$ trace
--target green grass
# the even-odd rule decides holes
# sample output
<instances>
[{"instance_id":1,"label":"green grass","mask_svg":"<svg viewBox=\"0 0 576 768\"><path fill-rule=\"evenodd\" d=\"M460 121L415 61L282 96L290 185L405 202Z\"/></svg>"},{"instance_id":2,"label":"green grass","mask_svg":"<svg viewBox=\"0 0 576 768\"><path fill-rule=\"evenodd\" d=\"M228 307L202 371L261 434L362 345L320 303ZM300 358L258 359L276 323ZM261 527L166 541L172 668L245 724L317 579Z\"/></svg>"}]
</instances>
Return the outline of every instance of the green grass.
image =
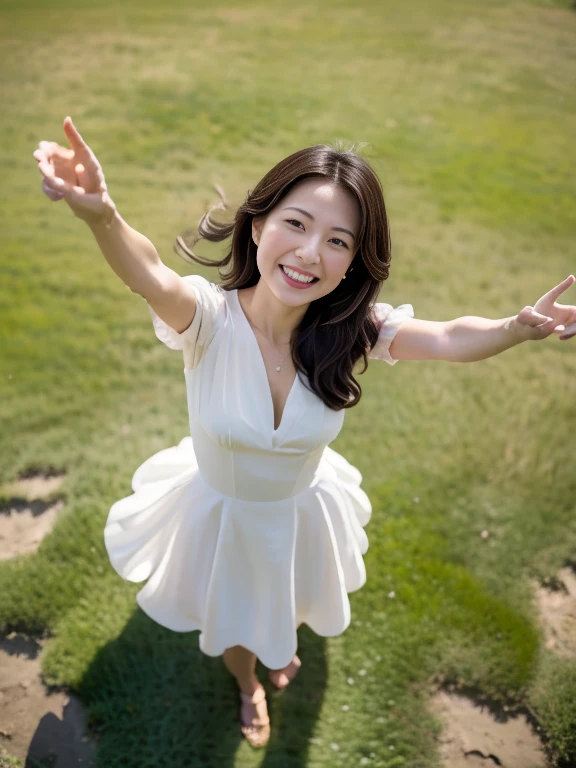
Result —
<instances>
[{"instance_id":1,"label":"green grass","mask_svg":"<svg viewBox=\"0 0 576 768\"><path fill-rule=\"evenodd\" d=\"M85 10L63 1L4 3L0 47L2 119L0 234L2 246L0 420L0 481L8 483L33 466L65 470L65 510L37 553L0 564L0 626L51 635L43 667L47 682L70 686L82 696L98 739L101 766L353 766L435 768L438 726L426 707L431 684L448 680L495 703L526 707L544 727L551 764L576 762L576 665L543 651L532 596L532 581L550 578L563 563L576 560L573 381L576 370L576 341L527 343L480 363L373 363L360 380L365 393L332 446L360 469L373 506L365 588L351 596L353 621L339 638L318 638L305 626L299 632L303 671L288 691L269 696L274 735L266 754L255 753L237 737L237 692L220 659L207 658L197 649L197 633L178 635L153 624L134 604L139 586L121 581L108 563L101 535L110 504L129 493L132 471L152 453L176 442L188 431L181 358L155 341L145 305L112 274L84 225L40 193L40 178L31 155L40 139L64 142L61 121L69 113L103 164L111 193L125 219L154 242L164 260L183 274L191 270L171 252L174 236L195 225L220 182L234 204L281 157L306 145L338 139L369 142L364 153L382 178L392 227L393 261L381 300L413 303L417 317L443 321L461 315L510 316L575 270L574 95L576 15L567 2L387 2L243 3L214 4L109 2ZM223 249L205 246L201 253L217 257ZM574 287L563 301L576 304ZM217 270L201 271L215 281Z\"/></svg>"}]
</instances>

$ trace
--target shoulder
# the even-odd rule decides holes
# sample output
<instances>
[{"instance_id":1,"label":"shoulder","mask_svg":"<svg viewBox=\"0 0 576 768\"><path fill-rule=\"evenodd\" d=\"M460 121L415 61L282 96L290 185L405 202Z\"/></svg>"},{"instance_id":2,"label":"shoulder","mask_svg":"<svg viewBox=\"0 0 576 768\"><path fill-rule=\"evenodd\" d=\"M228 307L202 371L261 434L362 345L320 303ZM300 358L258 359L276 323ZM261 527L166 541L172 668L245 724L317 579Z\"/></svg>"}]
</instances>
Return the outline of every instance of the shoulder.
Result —
<instances>
[{"instance_id":1,"label":"shoulder","mask_svg":"<svg viewBox=\"0 0 576 768\"><path fill-rule=\"evenodd\" d=\"M380 302L372 305L372 316L378 328L378 338L375 345L370 351L368 356L371 358L384 360L392 365L396 363L398 358L393 358L391 354L391 346L397 335L400 329L404 325L409 325L414 317L414 310L412 304L401 304L396 307L387 303Z\"/></svg>"},{"instance_id":2,"label":"shoulder","mask_svg":"<svg viewBox=\"0 0 576 768\"><path fill-rule=\"evenodd\" d=\"M226 302L226 296L227 292L219 285L210 281L201 275L193 274L182 277L186 284L192 288L199 306L206 319L215 317L223 312Z\"/></svg>"},{"instance_id":3,"label":"shoulder","mask_svg":"<svg viewBox=\"0 0 576 768\"><path fill-rule=\"evenodd\" d=\"M211 299L223 300L225 292L220 285L212 282L200 275L196 274L182 276L182 279L188 284L201 296L206 296Z\"/></svg>"}]
</instances>

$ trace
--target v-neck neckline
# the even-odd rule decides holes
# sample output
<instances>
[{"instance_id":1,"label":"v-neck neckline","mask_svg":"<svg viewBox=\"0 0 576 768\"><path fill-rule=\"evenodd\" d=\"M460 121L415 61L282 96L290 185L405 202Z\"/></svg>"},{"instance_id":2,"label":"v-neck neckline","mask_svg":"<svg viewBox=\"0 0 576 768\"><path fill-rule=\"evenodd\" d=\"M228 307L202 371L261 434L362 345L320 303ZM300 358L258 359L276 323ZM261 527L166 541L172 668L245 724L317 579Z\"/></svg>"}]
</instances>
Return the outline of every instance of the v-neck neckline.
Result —
<instances>
[{"instance_id":1,"label":"v-neck neckline","mask_svg":"<svg viewBox=\"0 0 576 768\"><path fill-rule=\"evenodd\" d=\"M278 427L274 430L274 403L270 383L266 369L264 359L254 332L240 302L238 294L238 289L233 289L232 293L234 294L236 303L240 314L246 326L257 352L263 372L265 386L268 396L269 409L271 413L272 436L277 436L285 423L286 415L290 401L296 389L299 378L298 370L296 372L295 377L286 399Z\"/></svg>"}]
</instances>

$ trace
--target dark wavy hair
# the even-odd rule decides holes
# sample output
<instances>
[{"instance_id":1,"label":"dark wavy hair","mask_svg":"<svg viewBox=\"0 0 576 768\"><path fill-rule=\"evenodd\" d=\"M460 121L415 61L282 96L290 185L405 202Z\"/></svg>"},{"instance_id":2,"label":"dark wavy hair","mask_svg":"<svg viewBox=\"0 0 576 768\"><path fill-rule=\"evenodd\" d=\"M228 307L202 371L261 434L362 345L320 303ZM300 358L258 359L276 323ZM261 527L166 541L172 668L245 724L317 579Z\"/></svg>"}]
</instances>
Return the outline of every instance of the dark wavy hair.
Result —
<instances>
[{"instance_id":1,"label":"dark wavy hair","mask_svg":"<svg viewBox=\"0 0 576 768\"><path fill-rule=\"evenodd\" d=\"M362 388L353 376L353 367L362 357L364 366L358 373L364 373L368 365L368 353L378 340L378 327L370 311L383 283L388 278L391 255L391 241L381 183L371 166L351 148L346 150L328 145L316 145L296 152L276 164L247 195L245 202L239 206L231 223L219 223L212 218L215 211L228 209L223 192L217 187L221 202L209 210L201 219L189 246L185 240L191 233L177 237L174 249L184 260L214 267L230 267L224 275L220 272L221 288L225 290L242 289L255 285L261 279L256 260L257 247L252 239L252 218L267 215L298 182L314 177L321 177L351 192L359 203L362 219L354 256L346 278L330 293L311 302L299 327L292 348L292 357L296 370L306 373L312 390L333 410L351 407L360 401ZM220 261L206 260L195 255L191 248L201 239L219 243L232 235L229 252Z\"/></svg>"}]
</instances>

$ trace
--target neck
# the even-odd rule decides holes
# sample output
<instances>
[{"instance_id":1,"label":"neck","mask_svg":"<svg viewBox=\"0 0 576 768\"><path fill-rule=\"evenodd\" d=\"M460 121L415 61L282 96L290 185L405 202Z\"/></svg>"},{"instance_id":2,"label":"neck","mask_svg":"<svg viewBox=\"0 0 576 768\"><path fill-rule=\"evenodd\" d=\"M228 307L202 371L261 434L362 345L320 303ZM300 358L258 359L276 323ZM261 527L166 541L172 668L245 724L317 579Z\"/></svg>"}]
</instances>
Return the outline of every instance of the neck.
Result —
<instances>
[{"instance_id":1,"label":"neck","mask_svg":"<svg viewBox=\"0 0 576 768\"><path fill-rule=\"evenodd\" d=\"M261 278L255 286L238 291L238 298L245 315L251 324L259 329L261 335L265 337L270 344L280 349L287 346L291 339L295 330L300 324L307 310L309 304L293 307L288 306L279 301L266 285L265 281Z\"/></svg>"}]
</instances>

